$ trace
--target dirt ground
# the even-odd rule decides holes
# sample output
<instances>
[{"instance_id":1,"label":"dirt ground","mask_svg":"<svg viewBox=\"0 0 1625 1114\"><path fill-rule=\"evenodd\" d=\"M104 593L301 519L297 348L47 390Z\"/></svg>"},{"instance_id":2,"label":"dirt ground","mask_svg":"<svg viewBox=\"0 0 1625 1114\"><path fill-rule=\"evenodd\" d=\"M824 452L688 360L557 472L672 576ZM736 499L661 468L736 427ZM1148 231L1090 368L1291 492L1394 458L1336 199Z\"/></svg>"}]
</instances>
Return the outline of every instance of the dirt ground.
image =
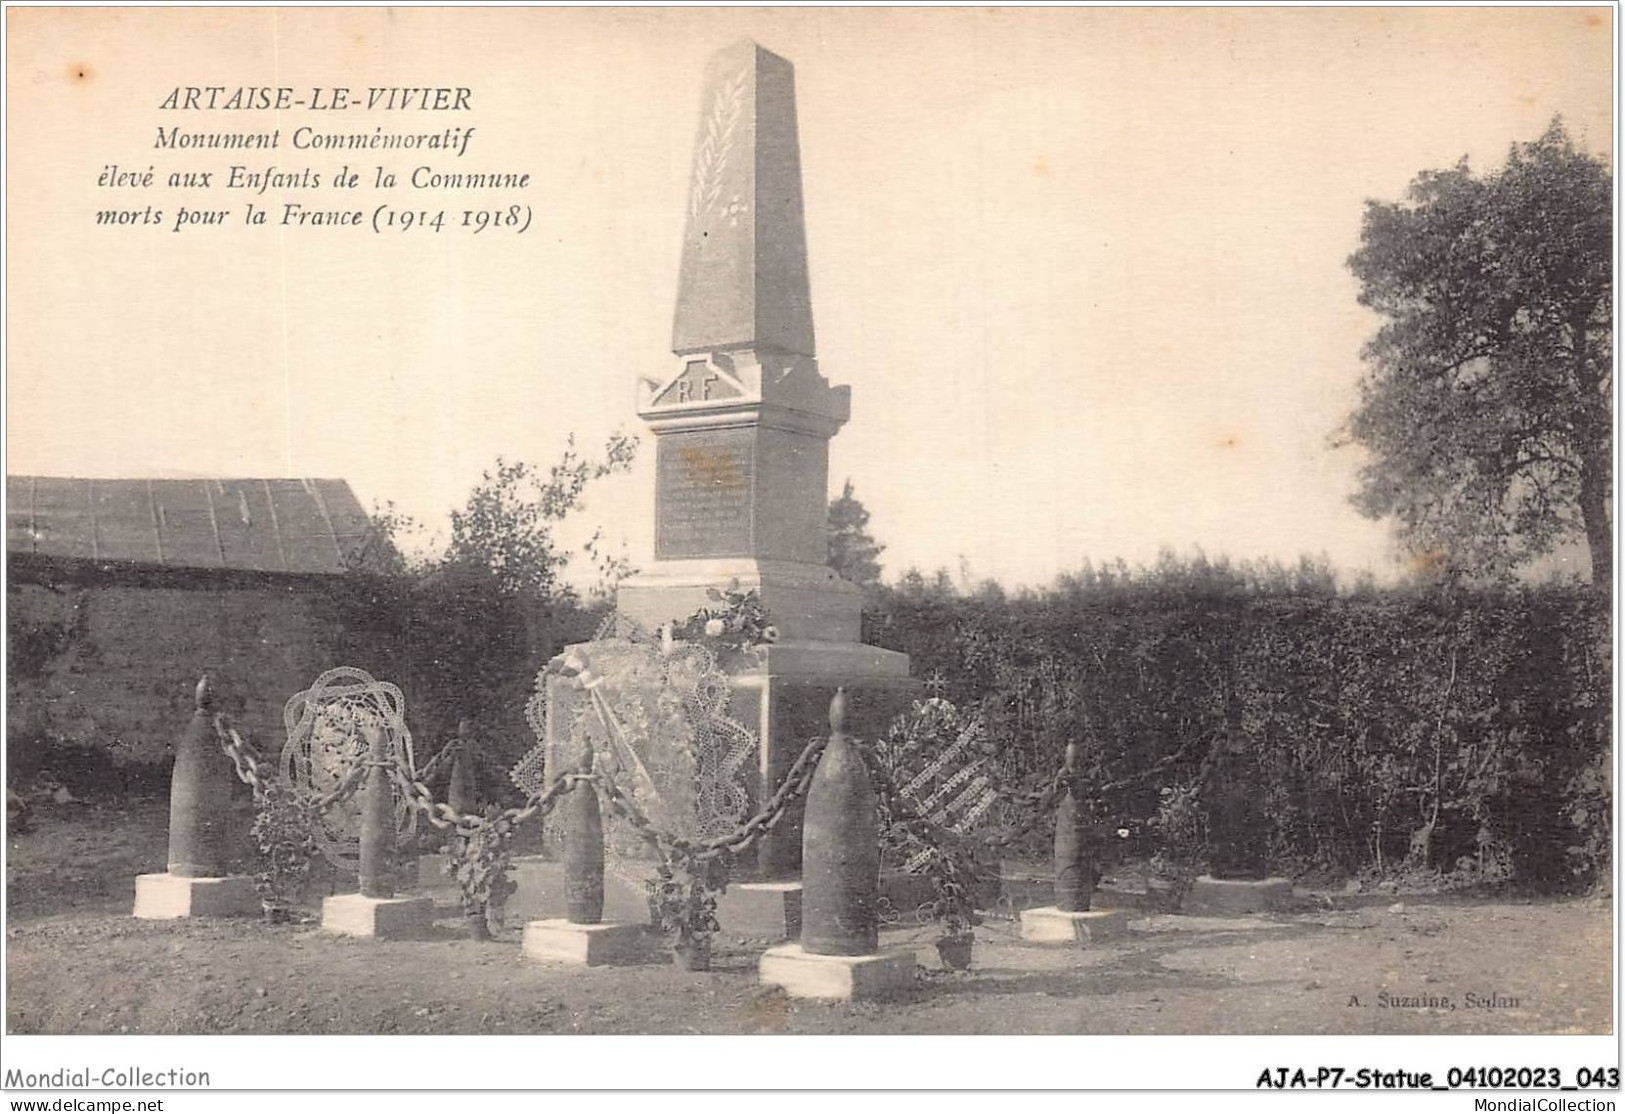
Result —
<instances>
[{"instance_id":1,"label":"dirt ground","mask_svg":"<svg viewBox=\"0 0 1625 1114\"><path fill-rule=\"evenodd\" d=\"M273 926L254 921L145 922L130 918L134 875L162 868L165 817L160 806L62 806L36 810L31 830L8 839L6 966L9 1032L134 1034L437 1033L751 1034L768 1033L1158 1034L1608 1033L1612 1017L1611 901L1460 900L1431 895L1315 895L1293 912L1240 918L1139 915L1127 940L1081 949L1024 945L1012 921L992 918L978 930L974 968L964 973L941 970L924 928L888 933L883 943L918 946L923 969L913 989L885 1003L830 1005L794 1001L758 985L754 963L762 947L722 938L711 973L691 973L665 965L583 970L521 957L516 925L491 943L466 939L458 910L445 905L437 939L386 943L330 937L312 923Z\"/></svg>"}]
</instances>

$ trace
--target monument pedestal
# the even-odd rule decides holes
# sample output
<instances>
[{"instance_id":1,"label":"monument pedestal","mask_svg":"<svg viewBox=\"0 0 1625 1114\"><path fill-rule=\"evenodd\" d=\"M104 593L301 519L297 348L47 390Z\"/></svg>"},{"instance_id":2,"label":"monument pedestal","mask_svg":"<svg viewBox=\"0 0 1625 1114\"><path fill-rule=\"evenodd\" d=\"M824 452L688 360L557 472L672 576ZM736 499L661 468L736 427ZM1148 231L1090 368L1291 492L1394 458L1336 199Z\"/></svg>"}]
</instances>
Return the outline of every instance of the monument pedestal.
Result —
<instances>
[{"instance_id":1,"label":"monument pedestal","mask_svg":"<svg viewBox=\"0 0 1625 1114\"><path fill-rule=\"evenodd\" d=\"M845 688L848 701L848 732L870 741L883 735L893 718L905 709L919 687L908 675L908 656L858 643L796 641L761 648L756 667L734 676L736 717L756 731L761 742L752 796L753 808L773 794L809 742L827 733L828 709L837 689ZM804 798L792 802L781 822L758 841L755 868L758 879L785 880L800 875ZM758 719L753 723L740 714L753 703Z\"/></svg>"},{"instance_id":2,"label":"monument pedestal","mask_svg":"<svg viewBox=\"0 0 1625 1114\"><path fill-rule=\"evenodd\" d=\"M650 934L647 926L634 924L578 924L562 919L528 921L522 935L522 953L535 959L567 962L587 966L635 964L649 960L651 951Z\"/></svg>"},{"instance_id":3,"label":"monument pedestal","mask_svg":"<svg viewBox=\"0 0 1625 1114\"><path fill-rule=\"evenodd\" d=\"M422 889L431 889L455 886L457 882L448 871L451 856L444 852L419 854L416 859L415 878L416 887Z\"/></svg>"},{"instance_id":4,"label":"monument pedestal","mask_svg":"<svg viewBox=\"0 0 1625 1114\"><path fill-rule=\"evenodd\" d=\"M1127 935L1128 913L1123 910L1093 910L1069 913L1053 906L1023 910L1021 917L1021 934L1023 940L1034 943L1069 945L1085 945L1107 941Z\"/></svg>"},{"instance_id":5,"label":"monument pedestal","mask_svg":"<svg viewBox=\"0 0 1625 1114\"><path fill-rule=\"evenodd\" d=\"M209 877L189 877L163 873L137 876L133 916L144 919L167 919L201 916L213 917L254 916L260 913L260 903L251 878L244 876Z\"/></svg>"},{"instance_id":6,"label":"monument pedestal","mask_svg":"<svg viewBox=\"0 0 1625 1114\"><path fill-rule=\"evenodd\" d=\"M427 937L433 931L433 901L427 897L406 897L374 898L355 893L326 897L322 905L322 929L335 934L382 939L410 939Z\"/></svg>"},{"instance_id":7,"label":"monument pedestal","mask_svg":"<svg viewBox=\"0 0 1625 1114\"><path fill-rule=\"evenodd\" d=\"M717 917L724 932L746 938L760 940L792 940L798 938L801 930L802 885L796 881L738 883L730 885L718 900Z\"/></svg>"},{"instance_id":8,"label":"monument pedestal","mask_svg":"<svg viewBox=\"0 0 1625 1114\"><path fill-rule=\"evenodd\" d=\"M759 978L764 985L779 987L790 997L842 1001L873 1000L909 987L914 983L917 964L911 949L886 950L875 954L851 956L816 955L806 952L799 943L787 943L767 950L759 962Z\"/></svg>"},{"instance_id":9,"label":"monument pedestal","mask_svg":"<svg viewBox=\"0 0 1625 1114\"><path fill-rule=\"evenodd\" d=\"M559 859L536 855L516 855L511 862L511 877L514 889L505 902L504 908L509 924L566 917L568 910L568 886L565 863ZM655 878L654 864L621 863L618 871L605 876L603 917L614 923L644 923L649 917L646 881ZM456 889L456 881L444 873L445 855L422 855L417 860L417 889L437 894L445 902Z\"/></svg>"},{"instance_id":10,"label":"monument pedestal","mask_svg":"<svg viewBox=\"0 0 1625 1114\"><path fill-rule=\"evenodd\" d=\"M1180 910L1186 914L1220 916L1250 914L1283 908L1291 901L1292 885L1289 879L1274 877L1257 880L1218 879L1208 875L1197 877L1184 899Z\"/></svg>"}]
</instances>

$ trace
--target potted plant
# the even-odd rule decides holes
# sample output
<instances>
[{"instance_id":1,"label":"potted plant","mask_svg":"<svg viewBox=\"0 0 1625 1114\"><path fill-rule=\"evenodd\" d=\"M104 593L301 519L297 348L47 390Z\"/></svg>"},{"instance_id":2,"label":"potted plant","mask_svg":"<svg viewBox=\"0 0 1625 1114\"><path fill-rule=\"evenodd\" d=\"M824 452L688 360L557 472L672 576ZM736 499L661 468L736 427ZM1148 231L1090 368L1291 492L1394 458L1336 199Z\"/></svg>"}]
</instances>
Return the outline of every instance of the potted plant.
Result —
<instances>
[{"instance_id":1,"label":"potted plant","mask_svg":"<svg viewBox=\"0 0 1625 1114\"><path fill-rule=\"evenodd\" d=\"M470 933L475 939L492 940L492 928L500 931L506 899L517 889L511 877L513 827L495 822L501 811L494 805L488 805L485 810L486 823L469 835L454 837L446 870L458 881L459 899L469 924Z\"/></svg>"},{"instance_id":2,"label":"potted plant","mask_svg":"<svg viewBox=\"0 0 1625 1114\"><path fill-rule=\"evenodd\" d=\"M685 970L702 971L710 969L713 936L720 927L716 914L718 898L726 889L729 871L727 862L721 857L702 861L680 854L672 854L657 864L657 877L648 882L651 919L671 940L674 963Z\"/></svg>"},{"instance_id":3,"label":"potted plant","mask_svg":"<svg viewBox=\"0 0 1625 1114\"><path fill-rule=\"evenodd\" d=\"M974 929L983 919L974 906L978 887L975 859L963 845L944 841L932 846L919 871L931 881L936 896L920 910L939 926L940 934L934 944L945 967L954 970L966 970L971 966L974 943Z\"/></svg>"},{"instance_id":4,"label":"potted plant","mask_svg":"<svg viewBox=\"0 0 1625 1114\"><path fill-rule=\"evenodd\" d=\"M949 883L933 906L933 911L941 927L941 933L934 944L944 966L953 970L966 970L971 966L974 946L974 926L980 922L980 917L962 896L963 892L957 884Z\"/></svg>"},{"instance_id":5,"label":"potted plant","mask_svg":"<svg viewBox=\"0 0 1625 1114\"><path fill-rule=\"evenodd\" d=\"M256 812L251 834L259 855L259 868L253 878L265 918L269 923L282 923L291 919L292 911L302 896L309 877L312 858L316 852L315 820L307 799L287 785L274 782L266 784L255 800Z\"/></svg>"},{"instance_id":6,"label":"potted plant","mask_svg":"<svg viewBox=\"0 0 1625 1114\"><path fill-rule=\"evenodd\" d=\"M974 843L899 806L897 794L889 792L881 795L881 833L883 861L898 863L905 876L920 879L929 887L930 897L914 908L921 923L935 923L941 931L935 943L944 967L963 971L971 966L975 927L984 921L977 909L977 899L985 888L983 871L979 865Z\"/></svg>"}]
</instances>

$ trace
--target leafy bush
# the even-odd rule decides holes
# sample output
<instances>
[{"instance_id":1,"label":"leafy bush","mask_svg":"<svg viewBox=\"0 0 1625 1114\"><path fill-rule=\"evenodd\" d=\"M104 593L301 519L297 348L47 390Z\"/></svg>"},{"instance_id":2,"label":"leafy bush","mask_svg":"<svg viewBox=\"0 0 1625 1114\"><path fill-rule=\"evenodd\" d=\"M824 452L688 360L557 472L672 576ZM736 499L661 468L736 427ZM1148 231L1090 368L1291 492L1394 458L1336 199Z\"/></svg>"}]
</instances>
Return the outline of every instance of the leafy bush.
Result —
<instances>
[{"instance_id":1,"label":"leafy bush","mask_svg":"<svg viewBox=\"0 0 1625 1114\"><path fill-rule=\"evenodd\" d=\"M466 836L458 835L451 840L446 870L458 883L460 903L466 916L483 921L494 910L501 910L517 887L511 876L513 827L495 823L501 810L489 804L484 813L486 823Z\"/></svg>"},{"instance_id":2,"label":"leafy bush","mask_svg":"<svg viewBox=\"0 0 1625 1114\"><path fill-rule=\"evenodd\" d=\"M317 821L308 798L279 781L272 781L255 797L255 815L251 835L259 856L259 865L254 878L256 890L267 907L287 907L297 904L303 895L317 850L315 832Z\"/></svg>"},{"instance_id":3,"label":"leafy bush","mask_svg":"<svg viewBox=\"0 0 1625 1114\"><path fill-rule=\"evenodd\" d=\"M708 939L721 928L716 915L719 899L726 889L731 865L726 858L700 859L692 855L670 854L655 862L656 877L645 882L653 922L678 942Z\"/></svg>"},{"instance_id":4,"label":"leafy bush","mask_svg":"<svg viewBox=\"0 0 1625 1114\"><path fill-rule=\"evenodd\" d=\"M1176 784L1161 788L1158 811L1146 822L1157 849L1151 857L1149 866L1154 875L1166 879L1181 888L1187 886L1201 871L1206 839L1197 786L1193 784Z\"/></svg>"}]
</instances>

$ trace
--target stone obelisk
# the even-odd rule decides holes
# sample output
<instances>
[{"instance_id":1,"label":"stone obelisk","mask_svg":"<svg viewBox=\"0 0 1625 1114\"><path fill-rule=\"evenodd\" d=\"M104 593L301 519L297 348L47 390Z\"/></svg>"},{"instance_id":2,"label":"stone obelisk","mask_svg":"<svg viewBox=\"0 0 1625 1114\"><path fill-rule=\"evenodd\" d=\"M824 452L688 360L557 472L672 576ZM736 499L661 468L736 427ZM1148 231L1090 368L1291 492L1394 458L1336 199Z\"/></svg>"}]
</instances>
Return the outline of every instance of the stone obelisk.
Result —
<instances>
[{"instance_id":1,"label":"stone obelisk","mask_svg":"<svg viewBox=\"0 0 1625 1114\"><path fill-rule=\"evenodd\" d=\"M757 732L762 744L751 790L757 802L771 792L807 741L822 733L829 701L839 686L849 693L851 731L872 738L912 692L907 656L859 643L862 593L827 567L828 442L849 416L850 388L832 386L819 370L814 341L793 72L790 62L746 40L717 52L708 65L689 191L672 347L676 358L667 374L641 379L637 410L656 437L655 558L653 568L620 586L618 609L651 629L707 606L706 589L737 584L757 591L781 638L734 678L733 716ZM760 845L756 867L762 878L789 878L799 869L800 817L790 816Z\"/></svg>"}]
</instances>

